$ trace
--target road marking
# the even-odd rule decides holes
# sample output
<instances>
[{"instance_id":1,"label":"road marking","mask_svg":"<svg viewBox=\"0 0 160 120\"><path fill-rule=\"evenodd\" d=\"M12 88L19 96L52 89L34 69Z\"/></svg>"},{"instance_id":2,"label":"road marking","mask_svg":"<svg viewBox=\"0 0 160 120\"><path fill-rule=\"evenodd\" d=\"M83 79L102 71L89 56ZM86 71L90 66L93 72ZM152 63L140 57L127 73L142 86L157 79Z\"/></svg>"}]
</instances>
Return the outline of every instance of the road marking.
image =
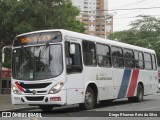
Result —
<instances>
[{"instance_id":1,"label":"road marking","mask_svg":"<svg viewBox=\"0 0 160 120\"><path fill-rule=\"evenodd\" d=\"M36 118L31 118L31 120L39 120Z\"/></svg>"},{"instance_id":2,"label":"road marking","mask_svg":"<svg viewBox=\"0 0 160 120\"><path fill-rule=\"evenodd\" d=\"M152 110L156 108L160 108L160 106L156 107L158 106L154 107L151 107L140 109L144 111L145 110Z\"/></svg>"},{"instance_id":3,"label":"road marking","mask_svg":"<svg viewBox=\"0 0 160 120\"><path fill-rule=\"evenodd\" d=\"M72 113L66 113L66 115L72 115Z\"/></svg>"}]
</instances>

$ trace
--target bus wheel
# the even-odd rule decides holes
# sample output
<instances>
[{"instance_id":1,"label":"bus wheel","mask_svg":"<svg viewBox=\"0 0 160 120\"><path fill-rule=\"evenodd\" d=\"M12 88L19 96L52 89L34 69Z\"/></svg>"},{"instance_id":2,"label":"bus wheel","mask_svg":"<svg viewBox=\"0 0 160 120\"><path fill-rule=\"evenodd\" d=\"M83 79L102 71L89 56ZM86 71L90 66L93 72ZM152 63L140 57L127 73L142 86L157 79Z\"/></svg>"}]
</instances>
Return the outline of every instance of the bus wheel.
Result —
<instances>
[{"instance_id":1,"label":"bus wheel","mask_svg":"<svg viewBox=\"0 0 160 120\"><path fill-rule=\"evenodd\" d=\"M141 84L138 84L137 92L136 101L139 102L143 101L144 90Z\"/></svg>"},{"instance_id":2,"label":"bus wheel","mask_svg":"<svg viewBox=\"0 0 160 120\"><path fill-rule=\"evenodd\" d=\"M93 92L92 88L88 87L85 94L85 98L84 103L81 103L79 104L81 108L86 109L84 110L88 110L93 109L95 102L94 92Z\"/></svg>"},{"instance_id":3,"label":"bus wheel","mask_svg":"<svg viewBox=\"0 0 160 120\"><path fill-rule=\"evenodd\" d=\"M53 106L47 105L43 105L39 106L39 107L42 111L47 112L51 111L53 108Z\"/></svg>"}]
</instances>

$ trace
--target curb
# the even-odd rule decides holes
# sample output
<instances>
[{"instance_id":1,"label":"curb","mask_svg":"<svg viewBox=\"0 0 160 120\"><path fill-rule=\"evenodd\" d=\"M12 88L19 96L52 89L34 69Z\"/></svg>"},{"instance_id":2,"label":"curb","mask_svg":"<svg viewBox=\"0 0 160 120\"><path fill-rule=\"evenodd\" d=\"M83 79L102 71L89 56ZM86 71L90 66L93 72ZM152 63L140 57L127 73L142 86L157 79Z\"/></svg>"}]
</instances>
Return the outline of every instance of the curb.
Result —
<instances>
[{"instance_id":1,"label":"curb","mask_svg":"<svg viewBox=\"0 0 160 120\"><path fill-rule=\"evenodd\" d=\"M1 97L10 97L12 95L10 94L0 94Z\"/></svg>"},{"instance_id":2,"label":"curb","mask_svg":"<svg viewBox=\"0 0 160 120\"><path fill-rule=\"evenodd\" d=\"M39 107L37 106L33 106L35 107L28 107L16 108L4 110L0 110L0 112L14 112L17 111L15 112L22 110L26 110L39 109Z\"/></svg>"}]
</instances>

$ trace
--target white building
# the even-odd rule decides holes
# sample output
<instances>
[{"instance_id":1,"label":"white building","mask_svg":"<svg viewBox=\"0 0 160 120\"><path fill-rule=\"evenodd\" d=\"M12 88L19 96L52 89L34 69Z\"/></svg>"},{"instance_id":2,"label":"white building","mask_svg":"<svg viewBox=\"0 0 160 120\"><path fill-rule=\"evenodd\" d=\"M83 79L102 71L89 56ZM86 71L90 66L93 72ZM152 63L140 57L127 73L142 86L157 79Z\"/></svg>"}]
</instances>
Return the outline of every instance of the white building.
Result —
<instances>
[{"instance_id":1,"label":"white building","mask_svg":"<svg viewBox=\"0 0 160 120\"><path fill-rule=\"evenodd\" d=\"M107 9L108 11L108 0L72 0L73 6L75 6L80 9L80 13L78 17L77 15L77 19L84 23L85 25L85 33L88 34L105 38L108 34L113 32L113 18L112 16L108 14Z\"/></svg>"}]
</instances>

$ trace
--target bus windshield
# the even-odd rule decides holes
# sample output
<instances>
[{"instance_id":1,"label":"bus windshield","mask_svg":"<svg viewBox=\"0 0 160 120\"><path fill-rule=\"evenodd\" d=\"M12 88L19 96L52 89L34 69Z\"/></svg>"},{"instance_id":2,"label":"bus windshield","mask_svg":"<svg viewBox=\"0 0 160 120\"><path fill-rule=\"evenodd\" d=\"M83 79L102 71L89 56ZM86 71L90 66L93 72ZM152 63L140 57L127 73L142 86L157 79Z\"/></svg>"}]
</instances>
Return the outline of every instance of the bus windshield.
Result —
<instances>
[{"instance_id":1,"label":"bus windshield","mask_svg":"<svg viewBox=\"0 0 160 120\"><path fill-rule=\"evenodd\" d=\"M13 49L12 64L12 75L14 79L25 80L39 80L52 78L57 76L61 74L62 72L63 67L62 64L62 48L61 44L50 44L46 45L25 47L21 47Z\"/></svg>"}]
</instances>

